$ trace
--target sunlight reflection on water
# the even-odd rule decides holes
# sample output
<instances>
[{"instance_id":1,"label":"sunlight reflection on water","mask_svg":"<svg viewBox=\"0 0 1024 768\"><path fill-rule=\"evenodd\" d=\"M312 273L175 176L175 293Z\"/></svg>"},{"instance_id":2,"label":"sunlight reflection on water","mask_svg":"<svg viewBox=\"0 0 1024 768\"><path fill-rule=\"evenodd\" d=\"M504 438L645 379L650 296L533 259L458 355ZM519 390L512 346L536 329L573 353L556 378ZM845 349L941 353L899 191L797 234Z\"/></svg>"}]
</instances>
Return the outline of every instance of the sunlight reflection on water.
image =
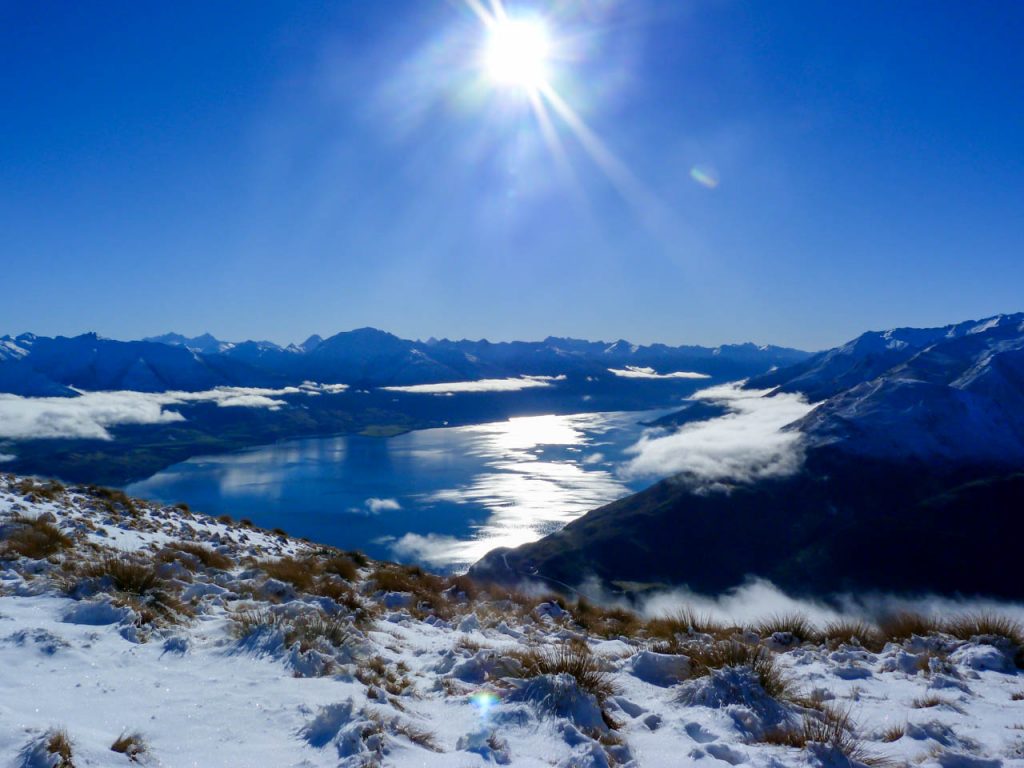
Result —
<instances>
[{"instance_id":1,"label":"sunlight reflection on water","mask_svg":"<svg viewBox=\"0 0 1024 768\"><path fill-rule=\"evenodd\" d=\"M625 450L644 431L639 422L652 416L651 412L522 417L488 424L417 431L387 439L354 436L299 440L222 455L192 458L129 488L131 492L165 501L183 500L208 513L250 517L264 527L282 526L292 533L342 547L360 548L377 557L397 557L447 569L463 569L494 547L527 543L558 529L589 510L626 495L637 488L614 474Z\"/></svg>"}]
</instances>

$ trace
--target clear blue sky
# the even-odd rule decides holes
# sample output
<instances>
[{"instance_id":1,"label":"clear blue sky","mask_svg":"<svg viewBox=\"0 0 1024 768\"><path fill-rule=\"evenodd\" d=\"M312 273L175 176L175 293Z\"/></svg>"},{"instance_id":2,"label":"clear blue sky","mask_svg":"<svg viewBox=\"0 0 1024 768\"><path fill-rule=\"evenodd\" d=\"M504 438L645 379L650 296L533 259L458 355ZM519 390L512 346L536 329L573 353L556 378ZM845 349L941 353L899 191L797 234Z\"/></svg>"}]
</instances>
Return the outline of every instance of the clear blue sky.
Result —
<instances>
[{"instance_id":1,"label":"clear blue sky","mask_svg":"<svg viewBox=\"0 0 1024 768\"><path fill-rule=\"evenodd\" d=\"M624 193L561 120L555 122L570 172L555 162L521 93L480 84L475 56L483 28L460 0L367 2L54 2L0 1L0 331L68 335L89 330L124 339L168 331L287 341L370 324L409 337L536 338L553 335L712 344L748 340L821 349L872 327L938 324L1024 307L1024 2L884 1L858 3L604 0L563 0L526 6L545 14L559 51L551 83L634 179ZM713 190L691 178L695 165L718 177Z\"/></svg>"}]
</instances>

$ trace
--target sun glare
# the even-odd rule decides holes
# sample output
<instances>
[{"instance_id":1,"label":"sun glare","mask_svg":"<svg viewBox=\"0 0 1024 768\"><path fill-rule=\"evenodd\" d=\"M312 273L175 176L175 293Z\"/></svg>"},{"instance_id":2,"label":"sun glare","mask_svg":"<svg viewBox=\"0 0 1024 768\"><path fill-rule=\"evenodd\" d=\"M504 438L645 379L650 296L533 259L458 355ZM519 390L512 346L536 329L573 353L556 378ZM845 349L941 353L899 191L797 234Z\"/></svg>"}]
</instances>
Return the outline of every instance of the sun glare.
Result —
<instances>
[{"instance_id":1,"label":"sun glare","mask_svg":"<svg viewBox=\"0 0 1024 768\"><path fill-rule=\"evenodd\" d=\"M547 81L551 43L546 25L540 19L513 19L505 18L495 22L489 31L485 51L485 67L489 78L498 85L516 86L532 90L539 88Z\"/></svg>"}]
</instances>

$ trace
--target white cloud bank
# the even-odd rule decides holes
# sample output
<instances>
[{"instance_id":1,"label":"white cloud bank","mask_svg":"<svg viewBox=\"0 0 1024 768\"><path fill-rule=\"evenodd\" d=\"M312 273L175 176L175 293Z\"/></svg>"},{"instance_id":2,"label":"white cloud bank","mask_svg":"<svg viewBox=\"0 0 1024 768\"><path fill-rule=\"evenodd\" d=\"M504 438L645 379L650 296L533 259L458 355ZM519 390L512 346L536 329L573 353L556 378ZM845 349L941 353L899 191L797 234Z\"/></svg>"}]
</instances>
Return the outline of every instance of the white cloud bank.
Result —
<instances>
[{"instance_id":1,"label":"white cloud bank","mask_svg":"<svg viewBox=\"0 0 1024 768\"><path fill-rule=\"evenodd\" d=\"M669 435L647 434L627 451L635 456L621 470L626 477L668 476L681 473L687 480L703 486L732 482L749 482L768 477L780 477L796 472L803 462L802 435L795 431L782 431L784 427L801 418L815 407L801 395L783 393L767 398L767 390L744 390L739 383L710 387L692 396L725 406L731 413L709 420L687 424Z\"/></svg>"},{"instance_id":2,"label":"white cloud bank","mask_svg":"<svg viewBox=\"0 0 1024 768\"><path fill-rule=\"evenodd\" d=\"M442 395L475 392L506 392L553 386L552 382L565 380L567 376L524 376L515 378L495 379L486 379L471 381L382 387L383 390L408 393Z\"/></svg>"},{"instance_id":3,"label":"white cloud bank","mask_svg":"<svg viewBox=\"0 0 1024 768\"><path fill-rule=\"evenodd\" d=\"M301 386L276 389L249 387L223 387L197 392L174 391L159 393L126 391L82 392L76 397L26 397L0 393L0 438L18 439L39 438L85 438L111 440L108 428L119 425L161 424L185 421L184 416L167 407L200 402L213 402L219 407L267 408L275 410L285 405L285 400L275 399L283 395L335 393L341 391L346 385L321 385L306 381Z\"/></svg>"},{"instance_id":4,"label":"white cloud bank","mask_svg":"<svg viewBox=\"0 0 1024 768\"><path fill-rule=\"evenodd\" d=\"M680 371L663 374L657 373L653 368L647 367L631 366L627 366L623 369L608 369L610 373L623 378L660 379L709 379L710 375L697 372Z\"/></svg>"}]
</instances>

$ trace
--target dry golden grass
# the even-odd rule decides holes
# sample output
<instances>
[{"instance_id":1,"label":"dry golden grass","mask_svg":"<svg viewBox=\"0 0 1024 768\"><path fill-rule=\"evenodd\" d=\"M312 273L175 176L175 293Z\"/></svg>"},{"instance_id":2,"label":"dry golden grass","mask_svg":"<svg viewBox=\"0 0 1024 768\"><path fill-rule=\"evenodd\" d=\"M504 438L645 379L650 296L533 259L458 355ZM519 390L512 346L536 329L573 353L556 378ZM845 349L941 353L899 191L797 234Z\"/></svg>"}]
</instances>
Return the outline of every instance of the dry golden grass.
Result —
<instances>
[{"instance_id":1,"label":"dry golden grass","mask_svg":"<svg viewBox=\"0 0 1024 768\"><path fill-rule=\"evenodd\" d=\"M319 565L314 559L298 559L291 557L283 557L276 560L261 561L258 566L271 578L290 584L300 591L309 591L313 586L315 577L319 570Z\"/></svg>"},{"instance_id":2,"label":"dry golden grass","mask_svg":"<svg viewBox=\"0 0 1024 768\"><path fill-rule=\"evenodd\" d=\"M913 708L920 709L943 707L962 713L963 709L952 700L933 694L928 694L913 700L911 705Z\"/></svg>"},{"instance_id":3,"label":"dry golden grass","mask_svg":"<svg viewBox=\"0 0 1024 768\"><path fill-rule=\"evenodd\" d=\"M20 478L13 486L14 491L25 497L30 497L34 500L45 501L54 501L63 495L66 491L65 486L56 480L39 481L32 478Z\"/></svg>"},{"instance_id":4,"label":"dry golden grass","mask_svg":"<svg viewBox=\"0 0 1024 768\"><path fill-rule=\"evenodd\" d=\"M890 743L900 740L906 733L906 723L894 723L881 730L877 735L877 740L886 743Z\"/></svg>"},{"instance_id":5,"label":"dry golden grass","mask_svg":"<svg viewBox=\"0 0 1024 768\"><path fill-rule=\"evenodd\" d=\"M135 732L133 733L124 733L114 741L110 748L113 752L126 755L131 762L138 762L140 757L146 754L148 750L147 745L141 734Z\"/></svg>"},{"instance_id":6,"label":"dry golden grass","mask_svg":"<svg viewBox=\"0 0 1024 768\"><path fill-rule=\"evenodd\" d=\"M72 540L51 523L40 519L14 516L7 527L0 552L3 556L18 556L36 560L48 558L72 546Z\"/></svg>"},{"instance_id":7,"label":"dry golden grass","mask_svg":"<svg viewBox=\"0 0 1024 768\"><path fill-rule=\"evenodd\" d=\"M395 733L404 736L413 743L431 751L439 753L443 751L441 747L437 742L435 736L428 731L422 729L410 722L406 721L395 721L391 727Z\"/></svg>"},{"instance_id":8,"label":"dry golden grass","mask_svg":"<svg viewBox=\"0 0 1024 768\"><path fill-rule=\"evenodd\" d=\"M639 616L633 611L618 607L605 608L594 604L580 596L575 605L569 608L574 620L582 629L591 634L608 638L617 637L621 635L632 636L637 634L643 623Z\"/></svg>"},{"instance_id":9,"label":"dry golden grass","mask_svg":"<svg viewBox=\"0 0 1024 768\"><path fill-rule=\"evenodd\" d=\"M407 593L413 597L410 612L414 617L423 618L429 615L435 615L441 618L450 618L454 613L454 609L444 593L448 587L448 581L442 577L426 572L418 566L389 563L377 563L369 577L379 591Z\"/></svg>"},{"instance_id":10,"label":"dry golden grass","mask_svg":"<svg viewBox=\"0 0 1024 768\"><path fill-rule=\"evenodd\" d=\"M139 511L133 499L123 491L96 485L89 485L85 487L85 492L99 502L101 506L111 513L123 512L133 516L138 515Z\"/></svg>"},{"instance_id":11,"label":"dry golden grass","mask_svg":"<svg viewBox=\"0 0 1024 768\"><path fill-rule=\"evenodd\" d=\"M801 613L796 612L785 614L777 614L769 617L753 627L754 631L763 639L768 638L778 633L788 633L800 642L809 642L816 643L821 641L821 632L807 616Z\"/></svg>"},{"instance_id":12,"label":"dry golden grass","mask_svg":"<svg viewBox=\"0 0 1024 768\"><path fill-rule=\"evenodd\" d=\"M1009 617L991 612L975 612L952 617L942 623L942 630L947 633L961 640L967 640L992 637L1005 639L1017 647L1024 646L1024 626Z\"/></svg>"},{"instance_id":13,"label":"dry golden grass","mask_svg":"<svg viewBox=\"0 0 1024 768\"><path fill-rule=\"evenodd\" d=\"M136 610L143 624L175 623L188 616L189 611L171 590L167 582L159 578L154 567L148 563L133 559L125 555L107 555L82 569L82 575L108 582L121 596L121 602Z\"/></svg>"},{"instance_id":14,"label":"dry golden grass","mask_svg":"<svg viewBox=\"0 0 1024 768\"><path fill-rule=\"evenodd\" d=\"M354 559L346 555L339 554L328 558L323 561L322 565L324 572L335 575L349 582L353 582L357 580L359 567Z\"/></svg>"},{"instance_id":15,"label":"dry golden grass","mask_svg":"<svg viewBox=\"0 0 1024 768\"><path fill-rule=\"evenodd\" d=\"M833 707L825 707L820 710L807 713L803 718L799 726L784 727L765 734L760 741L764 743L799 749L804 749L812 744L820 744L840 755L853 764L861 764L880 768L893 764L889 758L871 753L859 737L849 709L840 709Z\"/></svg>"},{"instance_id":16,"label":"dry golden grass","mask_svg":"<svg viewBox=\"0 0 1024 768\"><path fill-rule=\"evenodd\" d=\"M193 556L203 567L221 570L229 570L234 566L234 562L228 556L209 547L193 542L176 542L168 545L164 551L170 550L171 557L175 551Z\"/></svg>"},{"instance_id":17,"label":"dry golden grass","mask_svg":"<svg viewBox=\"0 0 1024 768\"><path fill-rule=\"evenodd\" d=\"M925 637L942 629L940 622L935 619L916 612L904 611L882 617L878 622L879 629L883 637L888 640L903 641L910 639L915 635Z\"/></svg>"},{"instance_id":18,"label":"dry golden grass","mask_svg":"<svg viewBox=\"0 0 1024 768\"><path fill-rule=\"evenodd\" d=\"M645 629L649 637L661 639L671 642L676 640L678 636L685 636L693 634L706 634L718 639L727 639L737 632L739 628L717 620L709 614L702 614L691 608L685 607L667 615L653 618L646 622Z\"/></svg>"},{"instance_id":19,"label":"dry golden grass","mask_svg":"<svg viewBox=\"0 0 1024 768\"><path fill-rule=\"evenodd\" d=\"M873 652L879 652L884 648L885 640L878 628L868 622L853 620L837 620L826 624L821 634L822 639L829 647L833 648L841 644L858 646Z\"/></svg>"},{"instance_id":20,"label":"dry golden grass","mask_svg":"<svg viewBox=\"0 0 1024 768\"><path fill-rule=\"evenodd\" d=\"M412 683L406 675L407 669L404 665L389 665L385 659L379 655L370 658L358 667L355 674L357 680L368 687L374 686L381 689L392 696L400 696L412 688Z\"/></svg>"},{"instance_id":21,"label":"dry golden grass","mask_svg":"<svg viewBox=\"0 0 1024 768\"><path fill-rule=\"evenodd\" d=\"M74 768L72 744L66 730L62 729L54 729L49 732L45 738L46 751L53 757L53 764L54 768Z\"/></svg>"},{"instance_id":22,"label":"dry golden grass","mask_svg":"<svg viewBox=\"0 0 1024 768\"><path fill-rule=\"evenodd\" d=\"M565 644L553 650L536 648L510 653L508 657L519 662L523 669L523 676L529 678L545 675L569 674L574 678L579 689L592 693L600 703L618 691L610 673L601 668L600 661L589 652L573 644Z\"/></svg>"},{"instance_id":23,"label":"dry golden grass","mask_svg":"<svg viewBox=\"0 0 1024 768\"><path fill-rule=\"evenodd\" d=\"M778 664L773 653L764 647L728 640L711 643L692 643L683 649L683 653L689 657L691 664L691 674L696 677L708 674L712 670L733 667L747 667L753 672L765 693L773 698L783 700L792 698L795 692L791 681Z\"/></svg>"}]
</instances>

